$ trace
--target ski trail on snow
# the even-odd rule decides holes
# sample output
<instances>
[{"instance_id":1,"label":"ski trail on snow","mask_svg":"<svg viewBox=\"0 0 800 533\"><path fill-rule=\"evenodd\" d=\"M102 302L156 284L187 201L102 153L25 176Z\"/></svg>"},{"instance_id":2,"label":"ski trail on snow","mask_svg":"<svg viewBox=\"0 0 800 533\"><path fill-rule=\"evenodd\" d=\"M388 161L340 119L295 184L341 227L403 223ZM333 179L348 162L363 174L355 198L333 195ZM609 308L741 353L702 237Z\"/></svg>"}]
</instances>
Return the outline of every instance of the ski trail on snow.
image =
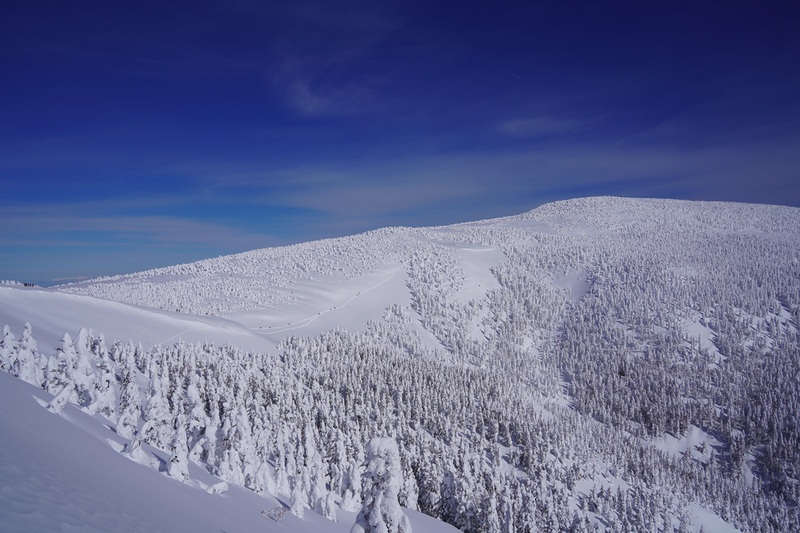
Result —
<instances>
[{"instance_id":1,"label":"ski trail on snow","mask_svg":"<svg viewBox=\"0 0 800 533\"><path fill-rule=\"evenodd\" d=\"M170 342L175 339L180 338L181 338L188 333L191 332L197 331L197 332L201 331L202 328L197 327L195 328L190 328L184 331L170 337L169 338L159 342L158 344L165 344Z\"/></svg>"},{"instance_id":2,"label":"ski trail on snow","mask_svg":"<svg viewBox=\"0 0 800 533\"><path fill-rule=\"evenodd\" d=\"M287 326L276 326L272 327L266 332L259 327L251 327L250 329L262 335L270 335L303 328L310 325L324 314L344 308L350 303L362 295L375 289L393 279L398 268L395 266L388 277L372 286L359 292L340 305L319 312L315 314L286 325Z\"/></svg>"}]
</instances>

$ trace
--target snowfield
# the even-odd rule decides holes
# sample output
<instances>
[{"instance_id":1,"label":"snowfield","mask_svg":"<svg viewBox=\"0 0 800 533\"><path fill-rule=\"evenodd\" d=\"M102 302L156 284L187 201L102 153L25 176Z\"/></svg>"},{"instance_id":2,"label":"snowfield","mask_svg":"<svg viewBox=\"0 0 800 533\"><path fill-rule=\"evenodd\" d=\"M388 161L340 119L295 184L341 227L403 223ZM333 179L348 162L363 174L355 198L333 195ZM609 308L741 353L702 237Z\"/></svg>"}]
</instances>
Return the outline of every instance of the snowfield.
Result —
<instances>
[{"instance_id":1,"label":"snowfield","mask_svg":"<svg viewBox=\"0 0 800 533\"><path fill-rule=\"evenodd\" d=\"M234 312L225 314L229 319L245 325L258 334L271 340L275 343L290 335L312 336L338 327L354 331L361 330L369 320L382 314L385 309L396 303L408 304L410 299L406 285L405 271L400 264L388 264L367 275L352 279L318 279L298 282L293 285L294 301L275 306L267 310Z\"/></svg>"},{"instance_id":2,"label":"snowfield","mask_svg":"<svg viewBox=\"0 0 800 533\"><path fill-rule=\"evenodd\" d=\"M800 520L800 428L796 423L800 366L800 209L774 206L603 197L551 203L518 216L443 227L383 229L354 236L262 250L46 289L0 285L0 384L0 531L351 531L386 530L445 531L795 531Z\"/></svg>"},{"instance_id":3,"label":"snowfield","mask_svg":"<svg viewBox=\"0 0 800 533\"><path fill-rule=\"evenodd\" d=\"M87 326L105 334L111 340L133 341L148 346L155 344L169 344L179 340L190 342L202 342L207 340L219 344L226 343L235 344L245 350L260 351L274 349L275 343L261 337L242 324L221 318L172 313L44 289L17 288L0 286L0 323L21 329L26 321L36 325L36 336L41 339L40 347L47 352L55 351L64 331L75 335L80 328Z\"/></svg>"}]
</instances>

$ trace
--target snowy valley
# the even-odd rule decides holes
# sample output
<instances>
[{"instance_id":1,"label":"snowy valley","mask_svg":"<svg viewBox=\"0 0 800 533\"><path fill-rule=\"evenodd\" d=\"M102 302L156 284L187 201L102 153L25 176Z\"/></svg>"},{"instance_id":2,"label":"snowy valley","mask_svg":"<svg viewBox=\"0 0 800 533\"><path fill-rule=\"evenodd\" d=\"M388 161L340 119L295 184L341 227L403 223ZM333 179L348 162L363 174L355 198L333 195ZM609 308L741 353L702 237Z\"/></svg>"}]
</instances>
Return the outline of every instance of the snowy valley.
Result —
<instances>
[{"instance_id":1,"label":"snowy valley","mask_svg":"<svg viewBox=\"0 0 800 533\"><path fill-rule=\"evenodd\" d=\"M800 209L762 205L598 197L551 203L517 216L441 227L382 229L354 236L261 250L46 289L0 284L0 407L0 531L348 531L375 530L429 532L462 531L796 531L800 522L800 428L796 420L800 401Z\"/></svg>"}]
</instances>

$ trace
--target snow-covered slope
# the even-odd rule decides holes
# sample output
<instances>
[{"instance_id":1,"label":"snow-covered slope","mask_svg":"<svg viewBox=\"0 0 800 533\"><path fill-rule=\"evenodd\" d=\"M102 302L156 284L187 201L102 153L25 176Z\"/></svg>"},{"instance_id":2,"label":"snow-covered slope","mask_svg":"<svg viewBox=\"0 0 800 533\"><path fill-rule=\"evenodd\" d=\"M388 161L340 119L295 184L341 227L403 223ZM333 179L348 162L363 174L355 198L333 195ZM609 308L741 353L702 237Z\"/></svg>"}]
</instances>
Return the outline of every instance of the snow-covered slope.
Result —
<instances>
[{"instance_id":1,"label":"snow-covered slope","mask_svg":"<svg viewBox=\"0 0 800 533\"><path fill-rule=\"evenodd\" d=\"M585 530L743 530L786 531L800 523L797 504L800 499L800 430L795 423L800 365L800 209L777 206L616 198L591 198L552 203L518 216L443 227L386 229L349 237L252 252L44 290L0 286L0 324L9 323L19 339L4 338L2 367L108 418L111 427L177 458L190 456L193 470L284 500L297 513L353 513L369 491L358 483L368 471L366 445L375 437L391 437L398 445L402 481L398 501L468 531ZM32 356L21 324L30 320L42 354Z\"/></svg>"},{"instance_id":2,"label":"snow-covered slope","mask_svg":"<svg viewBox=\"0 0 800 533\"><path fill-rule=\"evenodd\" d=\"M356 331L393 305L410 306L412 297L408 276L414 258L434 257L448 280L436 289L461 302L480 298L498 285L490 269L505 258L496 247L463 241L460 230L453 233L450 228L430 229L392 228L340 239L333 239L280 248L266 249L138 273L62 286L58 290L168 311L225 317L274 342L292 335L313 335L336 327ZM429 334L424 330L418 330L423 337Z\"/></svg>"},{"instance_id":3,"label":"snow-covered slope","mask_svg":"<svg viewBox=\"0 0 800 533\"><path fill-rule=\"evenodd\" d=\"M287 512L279 522L263 514L277 508L284 508L285 503L271 496L261 496L233 484L221 495L208 493L202 486L211 486L222 481L194 465L189 469L195 486L171 479L163 473L135 462L116 451L127 442L99 420L70 405L58 414L48 411L40 404L49 402L53 396L4 372L0 372L0 495L0 530L4 533L29 533L62 531L99 532L149 532L242 533L255 531L268 532L326 533L349 532L356 514L340 511L339 522L330 521L314 513L307 513L302 520ZM444 533L455 531L452 527L413 511L406 511L415 532ZM147 448L163 462L168 464L169 456L155 449Z\"/></svg>"},{"instance_id":4,"label":"snow-covered slope","mask_svg":"<svg viewBox=\"0 0 800 533\"><path fill-rule=\"evenodd\" d=\"M23 288L11 286L0 286L0 323L20 330L26 321L35 325L35 336L40 339L40 348L49 353L55 350L65 331L75 336L82 327L89 327L101 332L111 340L132 341L148 346L155 344L168 344L178 340L235 344L245 350L264 351L274 348L274 343L254 333L242 324L217 317L191 315L172 313L105 300L44 289Z\"/></svg>"}]
</instances>

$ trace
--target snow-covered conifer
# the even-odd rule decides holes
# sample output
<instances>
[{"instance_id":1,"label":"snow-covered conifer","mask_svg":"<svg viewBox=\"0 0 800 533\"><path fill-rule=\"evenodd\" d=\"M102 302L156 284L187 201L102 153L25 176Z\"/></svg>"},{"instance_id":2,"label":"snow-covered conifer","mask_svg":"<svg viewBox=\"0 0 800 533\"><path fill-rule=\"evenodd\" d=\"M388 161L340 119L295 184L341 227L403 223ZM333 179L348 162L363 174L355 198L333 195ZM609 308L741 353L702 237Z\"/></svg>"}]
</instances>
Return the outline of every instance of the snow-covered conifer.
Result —
<instances>
[{"instance_id":1,"label":"snow-covered conifer","mask_svg":"<svg viewBox=\"0 0 800 533\"><path fill-rule=\"evenodd\" d=\"M158 373L152 372L149 392L147 402L144 411L144 419L146 423L142 430L144 440L149 443L161 449L165 449L170 446L172 439L173 425L166 395L166 389L161 378Z\"/></svg>"},{"instance_id":2,"label":"snow-covered conifer","mask_svg":"<svg viewBox=\"0 0 800 533\"><path fill-rule=\"evenodd\" d=\"M303 518L305 511L305 498L304 489L302 485L302 478L299 473L293 477L292 481L290 510L296 517Z\"/></svg>"},{"instance_id":3,"label":"snow-covered conifer","mask_svg":"<svg viewBox=\"0 0 800 533\"><path fill-rule=\"evenodd\" d=\"M77 396L77 403L82 407L88 407L93 401L93 391L95 387L95 377L94 368L92 362L93 355L91 351L91 336L87 329L83 328L79 331L78 337L74 345L76 357L75 357L72 369L72 378L74 382Z\"/></svg>"},{"instance_id":4,"label":"snow-covered conifer","mask_svg":"<svg viewBox=\"0 0 800 533\"><path fill-rule=\"evenodd\" d=\"M38 352L37 342L32 338L32 328L30 323L26 323L24 327L22 336L19 343L19 350L16 359L14 373L22 380L34 385L41 387L44 382L44 372L46 364L46 358Z\"/></svg>"},{"instance_id":5,"label":"snow-covered conifer","mask_svg":"<svg viewBox=\"0 0 800 533\"><path fill-rule=\"evenodd\" d=\"M16 341L8 325L4 325L2 333L2 339L0 339L0 369L10 373L16 359L17 347Z\"/></svg>"},{"instance_id":6,"label":"snow-covered conifer","mask_svg":"<svg viewBox=\"0 0 800 533\"><path fill-rule=\"evenodd\" d=\"M170 448L171 455L168 470L168 475L180 481L185 482L189 480L189 473L188 471L189 465L186 428L186 420L184 414L179 414L177 418L177 426Z\"/></svg>"},{"instance_id":7,"label":"snow-covered conifer","mask_svg":"<svg viewBox=\"0 0 800 533\"><path fill-rule=\"evenodd\" d=\"M132 439L138 427L141 416L141 407L142 397L140 389L136 381L136 375L135 364L132 357L123 357L119 364L121 368L121 380L119 383L119 396L118 411L119 415L116 427L116 432L124 438Z\"/></svg>"},{"instance_id":8,"label":"snow-covered conifer","mask_svg":"<svg viewBox=\"0 0 800 533\"><path fill-rule=\"evenodd\" d=\"M111 360L100 358L94 376L94 384L91 393L92 403L86 407L87 412L92 414L97 413L101 414L113 422L117 420L116 415L117 400L114 386L116 382L115 376L111 368Z\"/></svg>"},{"instance_id":9,"label":"snow-covered conifer","mask_svg":"<svg viewBox=\"0 0 800 533\"><path fill-rule=\"evenodd\" d=\"M411 533L411 526L398 501L398 496L402 483L400 458L396 441L388 437L376 437L369 441L367 448L367 465L363 476L364 498L361 510L358 515L355 523L351 529L351 533Z\"/></svg>"},{"instance_id":10,"label":"snow-covered conifer","mask_svg":"<svg viewBox=\"0 0 800 533\"><path fill-rule=\"evenodd\" d=\"M61 344L54 355L49 358L47 368L47 391L55 395L48 408L59 413L67 403L78 403L79 399L74 379L77 356L72 340L68 333L64 333Z\"/></svg>"}]
</instances>

